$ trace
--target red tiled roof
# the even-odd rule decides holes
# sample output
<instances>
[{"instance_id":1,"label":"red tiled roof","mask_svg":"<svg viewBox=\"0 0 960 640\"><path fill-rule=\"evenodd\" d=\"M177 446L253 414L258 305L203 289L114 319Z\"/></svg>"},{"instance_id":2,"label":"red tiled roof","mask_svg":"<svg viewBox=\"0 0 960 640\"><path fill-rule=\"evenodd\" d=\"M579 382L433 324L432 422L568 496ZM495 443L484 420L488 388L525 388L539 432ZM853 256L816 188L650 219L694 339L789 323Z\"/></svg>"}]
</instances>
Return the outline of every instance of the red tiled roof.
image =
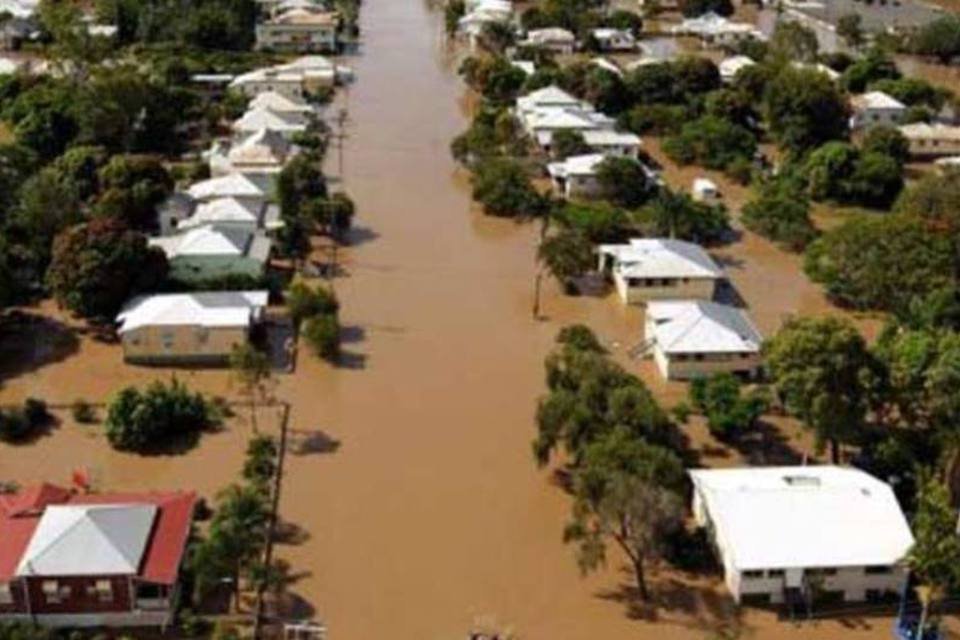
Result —
<instances>
[{"instance_id":1,"label":"red tiled roof","mask_svg":"<svg viewBox=\"0 0 960 640\"><path fill-rule=\"evenodd\" d=\"M0 496L0 582L14 578L20 560L30 541L46 506L56 504L85 505L108 504L152 504L158 507L157 517L141 562L139 576L147 581L163 584L172 584L176 581L192 523L196 497L193 492L76 494L53 485L43 485L15 494Z\"/></svg>"}]
</instances>

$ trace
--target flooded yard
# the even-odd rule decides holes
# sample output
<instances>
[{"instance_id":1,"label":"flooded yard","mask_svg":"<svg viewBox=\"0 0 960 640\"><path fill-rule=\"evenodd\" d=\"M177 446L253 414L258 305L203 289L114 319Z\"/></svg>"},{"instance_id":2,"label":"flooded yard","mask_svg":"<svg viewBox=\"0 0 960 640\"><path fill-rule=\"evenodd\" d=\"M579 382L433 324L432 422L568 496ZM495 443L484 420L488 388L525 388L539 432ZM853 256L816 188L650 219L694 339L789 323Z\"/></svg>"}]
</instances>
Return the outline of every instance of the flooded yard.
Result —
<instances>
[{"instance_id":1,"label":"flooded yard","mask_svg":"<svg viewBox=\"0 0 960 640\"><path fill-rule=\"evenodd\" d=\"M291 429L306 444L287 460L281 515L306 534L277 550L301 578L292 586L297 617L317 616L337 639L462 640L477 619L495 619L523 638L569 640L702 640L718 628L743 627L745 637L811 640L890 637L890 618L866 616L796 625L765 611L735 611L716 577L660 571L652 581L656 607L633 607L628 575L614 551L606 570L583 578L561 536L570 500L552 482L550 471L536 469L530 447L536 399L543 391L543 362L558 329L569 322L587 322L619 357L640 340L641 314L611 297L562 297L553 282L545 287L542 322L532 319L538 226L486 218L471 206L467 185L449 157L449 141L466 126L455 58L444 39L441 17L420 0L366 0L362 14L363 52L349 61L359 79L342 100L349 114L342 183L359 206L352 246L342 252L344 274L333 282L342 303L346 357L334 368L302 352L295 374L278 377L277 397L292 404ZM197 448L184 456L150 459L110 452L99 434L68 423L30 446L0 446L0 479L60 481L75 465L90 465L109 487L193 487L207 494L237 475L247 435L241 415L239 426L203 438ZM43 329L2 341L0 402L10 403L31 395L68 403L78 396L101 401L123 384L171 376L171 370L124 366L119 349L61 318ZM800 271L798 258L745 231L737 242L715 251L762 330L771 333L786 314L836 312ZM175 371L191 387L226 396L236 395L226 371ZM737 463L739 453L716 446L696 422L687 429L707 462L720 465ZM662 382L648 363L626 362L669 405L684 396L684 386ZM770 445L809 451L809 439L790 424L777 423L770 432ZM688 186L699 170L668 168L669 183ZM736 210L744 192L721 182Z\"/></svg>"}]
</instances>

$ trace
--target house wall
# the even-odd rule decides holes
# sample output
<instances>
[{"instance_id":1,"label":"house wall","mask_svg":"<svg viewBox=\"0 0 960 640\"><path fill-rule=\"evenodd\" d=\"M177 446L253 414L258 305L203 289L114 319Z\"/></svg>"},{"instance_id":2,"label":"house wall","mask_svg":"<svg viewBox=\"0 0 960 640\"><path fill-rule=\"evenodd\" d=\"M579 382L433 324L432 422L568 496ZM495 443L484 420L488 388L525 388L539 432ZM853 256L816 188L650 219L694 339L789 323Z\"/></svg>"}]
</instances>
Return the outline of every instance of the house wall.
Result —
<instances>
[{"instance_id":1,"label":"house wall","mask_svg":"<svg viewBox=\"0 0 960 640\"><path fill-rule=\"evenodd\" d=\"M205 330L195 326L159 327L145 327L125 333L122 337L124 359L129 362L221 362L227 359L235 346L246 343L250 337L247 328L214 328Z\"/></svg>"},{"instance_id":2,"label":"house wall","mask_svg":"<svg viewBox=\"0 0 960 640\"><path fill-rule=\"evenodd\" d=\"M304 93L302 80L290 80L274 78L260 81L248 81L237 87L245 96L251 98L261 93L270 91L278 93L292 99L302 98Z\"/></svg>"},{"instance_id":3,"label":"house wall","mask_svg":"<svg viewBox=\"0 0 960 640\"><path fill-rule=\"evenodd\" d=\"M595 144L590 146L591 150L597 153L602 153L608 156L613 156L637 158L639 154L639 146L618 145L605 145Z\"/></svg>"},{"instance_id":4,"label":"house wall","mask_svg":"<svg viewBox=\"0 0 960 640\"><path fill-rule=\"evenodd\" d=\"M660 353L659 347L655 345L654 350L655 358L659 353L658 366L665 378L673 380L687 380L699 377L703 377L718 373L734 373L752 376L756 375L762 363L761 354L751 354L744 356L737 354L702 354L702 360L693 359L679 360L675 357Z\"/></svg>"},{"instance_id":5,"label":"house wall","mask_svg":"<svg viewBox=\"0 0 960 640\"><path fill-rule=\"evenodd\" d=\"M649 284L631 283L619 273L614 270L613 277L615 286L622 300L627 304L641 304L651 300L674 299L694 299L711 300L714 295L717 280L702 278L670 279L655 279L656 284Z\"/></svg>"},{"instance_id":6,"label":"house wall","mask_svg":"<svg viewBox=\"0 0 960 640\"><path fill-rule=\"evenodd\" d=\"M566 195L568 198L575 197L585 197L587 198L596 196L601 190L600 184L595 176L571 176L566 181Z\"/></svg>"},{"instance_id":7,"label":"house wall","mask_svg":"<svg viewBox=\"0 0 960 640\"><path fill-rule=\"evenodd\" d=\"M170 260L170 277L189 283L201 283L208 280L233 275L248 275L255 278L262 276L265 270L265 265L257 260L245 257L227 256L177 256Z\"/></svg>"},{"instance_id":8,"label":"house wall","mask_svg":"<svg viewBox=\"0 0 960 640\"><path fill-rule=\"evenodd\" d=\"M298 25L261 23L256 26L256 48L260 50L289 51L305 53L315 52L322 53L334 53L337 49L337 31L335 26Z\"/></svg>"},{"instance_id":9,"label":"house wall","mask_svg":"<svg viewBox=\"0 0 960 640\"><path fill-rule=\"evenodd\" d=\"M88 577L67 576L63 577L31 577L25 579L30 605L30 611L35 614L64 614L114 612L123 612L132 610L131 582L128 576L94 576ZM43 590L44 583L55 581L59 588L63 590L59 602L48 599ZM109 580L111 584L111 599L101 600L95 590L97 580Z\"/></svg>"},{"instance_id":10,"label":"house wall","mask_svg":"<svg viewBox=\"0 0 960 640\"><path fill-rule=\"evenodd\" d=\"M960 154L960 139L956 140L939 140L917 139L908 139L910 154L917 157L928 157L951 156Z\"/></svg>"},{"instance_id":11,"label":"house wall","mask_svg":"<svg viewBox=\"0 0 960 640\"><path fill-rule=\"evenodd\" d=\"M903 115L904 110L900 109L864 109L859 112L855 113L851 120L851 126L854 128L865 128L882 125L895 126L899 123Z\"/></svg>"},{"instance_id":12,"label":"house wall","mask_svg":"<svg viewBox=\"0 0 960 640\"><path fill-rule=\"evenodd\" d=\"M20 612L26 613L29 610L26 602L24 586L22 581L18 579L8 583L12 600L10 603L0 603L0 617L6 614L12 614Z\"/></svg>"}]
</instances>

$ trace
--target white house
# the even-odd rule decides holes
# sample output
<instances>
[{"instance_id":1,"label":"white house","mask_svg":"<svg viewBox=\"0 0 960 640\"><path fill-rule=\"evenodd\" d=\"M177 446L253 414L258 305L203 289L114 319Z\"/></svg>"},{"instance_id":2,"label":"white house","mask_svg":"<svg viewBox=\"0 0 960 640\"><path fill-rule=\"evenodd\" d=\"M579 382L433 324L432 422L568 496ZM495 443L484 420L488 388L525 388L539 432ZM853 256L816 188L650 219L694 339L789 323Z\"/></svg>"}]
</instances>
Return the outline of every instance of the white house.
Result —
<instances>
[{"instance_id":1,"label":"white house","mask_svg":"<svg viewBox=\"0 0 960 640\"><path fill-rule=\"evenodd\" d=\"M221 362L227 360L235 346L246 343L253 328L262 321L268 302L268 291L239 291L149 295L137 297L129 301L117 317L118 331L123 348L125 360L132 362Z\"/></svg>"},{"instance_id":2,"label":"white house","mask_svg":"<svg viewBox=\"0 0 960 640\"><path fill-rule=\"evenodd\" d=\"M278 133L289 140L296 134L306 131L307 125L303 118L298 118L292 114L281 115L266 108L251 108L232 124L232 129L240 139L244 139L262 130L270 130Z\"/></svg>"},{"instance_id":3,"label":"white house","mask_svg":"<svg viewBox=\"0 0 960 640\"><path fill-rule=\"evenodd\" d=\"M623 70L613 62L603 57L598 57L591 58L590 62L595 66L610 72L619 77L623 77Z\"/></svg>"},{"instance_id":4,"label":"white house","mask_svg":"<svg viewBox=\"0 0 960 640\"><path fill-rule=\"evenodd\" d=\"M904 558L914 541L906 520L889 485L860 470L834 466L777 467L690 470L693 488L692 510L697 523L707 531L723 568L726 586L737 602L783 602L787 599L808 597L814 592L841 597L846 601L866 601L901 590L906 576Z\"/></svg>"},{"instance_id":5,"label":"white house","mask_svg":"<svg viewBox=\"0 0 960 640\"><path fill-rule=\"evenodd\" d=\"M349 70L335 64L325 57L318 55L307 55L296 59L288 63L254 70L233 78L229 86L248 97L253 97L264 92L276 92L295 102L302 101L305 95L333 86L345 76L349 75Z\"/></svg>"},{"instance_id":6,"label":"white house","mask_svg":"<svg viewBox=\"0 0 960 640\"><path fill-rule=\"evenodd\" d=\"M700 16L685 19L678 25L671 27L672 33L680 35L692 35L700 37L704 44L725 45L732 45L747 39L766 40L765 35L752 24L731 21L713 12L709 12Z\"/></svg>"},{"instance_id":7,"label":"white house","mask_svg":"<svg viewBox=\"0 0 960 640\"><path fill-rule=\"evenodd\" d=\"M571 109L549 109L535 112L527 117L526 124L527 133L536 140L541 147L548 151L551 147L553 134L559 131L575 131L584 134L589 131L604 130L613 130L615 122L612 118L595 111Z\"/></svg>"},{"instance_id":8,"label":"white house","mask_svg":"<svg viewBox=\"0 0 960 640\"><path fill-rule=\"evenodd\" d=\"M598 28L591 31L591 35L601 51L632 51L636 49L637 43L635 36L630 30L626 29L604 28Z\"/></svg>"},{"instance_id":9,"label":"white house","mask_svg":"<svg viewBox=\"0 0 960 640\"><path fill-rule=\"evenodd\" d=\"M610 129L594 129L582 131L581 133L587 146L595 152L610 155L638 158L642 140L637 135L630 132L623 132Z\"/></svg>"},{"instance_id":10,"label":"white house","mask_svg":"<svg viewBox=\"0 0 960 640\"><path fill-rule=\"evenodd\" d=\"M512 66L523 71L525 75L532 76L536 71L536 66L534 62L529 60L512 60L511 63Z\"/></svg>"},{"instance_id":11,"label":"white house","mask_svg":"<svg viewBox=\"0 0 960 640\"><path fill-rule=\"evenodd\" d=\"M198 204L191 215L177 223L176 230L181 231L206 226L214 226L222 228L239 228L251 231L261 229L274 230L280 228L283 224L279 217L279 208L274 205L253 206L240 202L236 198L226 197L216 199Z\"/></svg>"},{"instance_id":12,"label":"white house","mask_svg":"<svg viewBox=\"0 0 960 640\"><path fill-rule=\"evenodd\" d=\"M564 161L551 163L547 167L556 191L563 194L566 198L579 197L591 197L597 195L600 191L600 186L597 180L597 167L606 159L605 155L597 153L567 157Z\"/></svg>"},{"instance_id":13,"label":"white house","mask_svg":"<svg viewBox=\"0 0 960 640\"><path fill-rule=\"evenodd\" d=\"M256 24L256 49L267 51L323 52L330 53L336 52L338 43L339 15L335 12L321 11L305 8L289 9Z\"/></svg>"},{"instance_id":14,"label":"white house","mask_svg":"<svg viewBox=\"0 0 960 640\"><path fill-rule=\"evenodd\" d=\"M886 93L879 91L872 91L854 96L850 100L852 111L850 122L851 128L856 129L882 125L895 126L900 122L907 110L905 105Z\"/></svg>"},{"instance_id":15,"label":"white house","mask_svg":"<svg viewBox=\"0 0 960 640\"><path fill-rule=\"evenodd\" d=\"M808 63L797 61L790 63L793 68L804 70L816 71L826 76L831 80L836 81L839 79L841 74L823 63Z\"/></svg>"},{"instance_id":16,"label":"white house","mask_svg":"<svg viewBox=\"0 0 960 640\"><path fill-rule=\"evenodd\" d=\"M531 113L549 109L566 109L581 110L592 109L591 105L573 96L555 85L551 85L536 90L517 98L515 108L517 115L522 121Z\"/></svg>"},{"instance_id":17,"label":"white house","mask_svg":"<svg viewBox=\"0 0 960 640\"><path fill-rule=\"evenodd\" d=\"M226 197L233 198L246 205L261 205L269 199L269 192L246 176L238 173L233 173L200 181L188 187L186 194L192 201L203 202Z\"/></svg>"},{"instance_id":18,"label":"white house","mask_svg":"<svg viewBox=\"0 0 960 640\"><path fill-rule=\"evenodd\" d=\"M576 37L573 33L565 29L556 27L540 29L530 30L524 40L519 43L522 46L530 46L542 48L560 54L573 54L577 44Z\"/></svg>"},{"instance_id":19,"label":"white house","mask_svg":"<svg viewBox=\"0 0 960 640\"><path fill-rule=\"evenodd\" d=\"M724 278L724 273L703 248L693 243L672 239L631 239L628 244L612 245L599 245L599 271L611 275L618 293L625 304L640 304L659 299L696 299L709 300L713 298L717 282Z\"/></svg>"},{"instance_id":20,"label":"white house","mask_svg":"<svg viewBox=\"0 0 960 640\"><path fill-rule=\"evenodd\" d=\"M301 121L317 113L316 107L306 102L302 97L296 96L292 97L275 91L263 91L253 97L248 104L248 109L266 109L293 121Z\"/></svg>"},{"instance_id":21,"label":"white house","mask_svg":"<svg viewBox=\"0 0 960 640\"><path fill-rule=\"evenodd\" d=\"M899 130L908 141L910 154L916 157L937 157L954 156L960 154L960 126L949 125L938 123L929 124L920 122L900 126Z\"/></svg>"},{"instance_id":22,"label":"white house","mask_svg":"<svg viewBox=\"0 0 960 640\"><path fill-rule=\"evenodd\" d=\"M209 151L205 152L213 177L219 177L237 173L243 175L258 186L263 192L268 193L272 190L275 176L280 172L287 162L299 153L300 149L291 143L279 132L268 129L263 129L252 134L239 143L232 143L227 140L221 140L214 143Z\"/></svg>"},{"instance_id":23,"label":"white house","mask_svg":"<svg viewBox=\"0 0 960 640\"><path fill-rule=\"evenodd\" d=\"M750 57L743 55L737 55L726 58L719 63L718 67L721 79L725 83L731 83L742 69L756 65L755 61Z\"/></svg>"},{"instance_id":24,"label":"white house","mask_svg":"<svg viewBox=\"0 0 960 640\"><path fill-rule=\"evenodd\" d=\"M753 377L760 369L762 336L744 312L737 308L705 300L664 300L649 302L646 307L644 340L662 376L666 379L685 380L722 372L738 374Z\"/></svg>"},{"instance_id":25,"label":"white house","mask_svg":"<svg viewBox=\"0 0 960 640\"><path fill-rule=\"evenodd\" d=\"M713 203L719 200L721 195L718 187L715 182L707 178L702 177L694 178L692 189L692 196L695 201L707 203Z\"/></svg>"},{"instance_id":26,"label":"white house","mask_svg":"<svg viewBox=\"0 0 960 640\"><path fill-rule=\"evenodd\" d=\"M482 32L485 25L492 23L507 23L513 16L513 4L508 0L474 0L466 3L466 13L458 21L458 32L466 37L474 44Z\"/></svg>"},{"instance_id":27,"label":"white house","mask_svg":"<svg viewBox=\"0 0 960 640\"><path fill-rule=\"evenodd\" d=\"M260 231L234 226L220 226L212 225L193 228L174 235L150 238L147 243L164 251L170 265L170 278L186 283L200 284L230 276L246 276L256 279L263 275L270 257L272 246L270 238Z\"/></svg>"}]
</instances>

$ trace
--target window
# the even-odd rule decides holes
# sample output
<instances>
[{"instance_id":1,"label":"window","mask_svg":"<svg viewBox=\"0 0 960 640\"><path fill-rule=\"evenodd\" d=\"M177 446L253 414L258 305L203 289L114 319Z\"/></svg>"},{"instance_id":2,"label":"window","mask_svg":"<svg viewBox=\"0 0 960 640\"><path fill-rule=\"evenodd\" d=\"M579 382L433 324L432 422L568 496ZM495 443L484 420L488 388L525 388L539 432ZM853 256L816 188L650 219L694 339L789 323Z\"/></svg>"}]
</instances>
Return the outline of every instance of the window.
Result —
<instances>
[{"instance_id":1,"label":"window","mask_svg":"<svg viewBox=\"0 0 960 640\"><path fill-rule=\"evenodd\" d=\"M9 583L0 583L0 605L6 605L13 604L13 594Z\"/></svg>"},{"instance_id":2,"label":"window","mask_svg":"<svg viewBox=\"0 0 960 640\"><path fill-rule=\"evenodd\" d=\"M70 587L65 585L61 585L55 580L44 580L42 584L42 590L45 601L49 604L58 604L69 598L70 594Z\"/></svg>"},{"instance_id":3,"label":"window","mask_svg":"<svg viewBox=\"0 0 960 640\"><path fill-rule=\"evenodd\" d=\"M813 568L807 570L808 575L813 576L818 576L827 577L836 575L837 571L836 568L825 567L823 568Z\"/></svg>"},{"instance_id":4,"label":"window","mask_svg":"<svg viewBox=\"0 0 960 640\"><path fill-rule=\"evenodd\" d=\"M745 579L758 579L763 578L764 574L764 570L747 570L742 572L742 577Z\"/></svg>"},{"instance_id":5,"label":"window","mask_svg":"<svg viewBox=\"0 0 960 640\"><path fill-rule=\"evenodd\" d=\"M866 566L864 572L868 575L879 575L890 574L893 570L893 566L883 565L875 565L873 566Z\"/></svg>"},{"instance_id":6,"label":"window","mask_svg":"<svg viewBox=\"0 0 960 640\"><path fill-rule=\"evenodd\" d=\"M781 578L785 576L785 571L782 569L772 569L767 572L767 576L771 578Z\"/></svg>"},{"instance_id":7,"label":"window","mask_svg":"<svg viewBox=\"0 0 960 640\"><path fill-rule=\"evenodd\" d=\"M173 348L174 342L174 334L171 332L165 332L161 334L161 339L162 347L168 350Z\"/></svg>"},{"instance_id":8,"label":"window","mask_svg":"<svg viewBox=\"0 0 960 640\"><path fill-rule=\"evenodd\" d=\"M95 583L95 590L98 601L104 603L113 601L112 584L110 580L97 580Z\"/></svg>"},{"instance_id":9,"label":"window","mask_svg":"<svg viewBox=\"0 0 960 640\"><path fill-rule=\"evenodd\" d=\"M202 327L197 329L196 334L196 340L199 345L203 345L207 344L209 337L209 331L206 327Z\"/></svg>"}]
</instances>

